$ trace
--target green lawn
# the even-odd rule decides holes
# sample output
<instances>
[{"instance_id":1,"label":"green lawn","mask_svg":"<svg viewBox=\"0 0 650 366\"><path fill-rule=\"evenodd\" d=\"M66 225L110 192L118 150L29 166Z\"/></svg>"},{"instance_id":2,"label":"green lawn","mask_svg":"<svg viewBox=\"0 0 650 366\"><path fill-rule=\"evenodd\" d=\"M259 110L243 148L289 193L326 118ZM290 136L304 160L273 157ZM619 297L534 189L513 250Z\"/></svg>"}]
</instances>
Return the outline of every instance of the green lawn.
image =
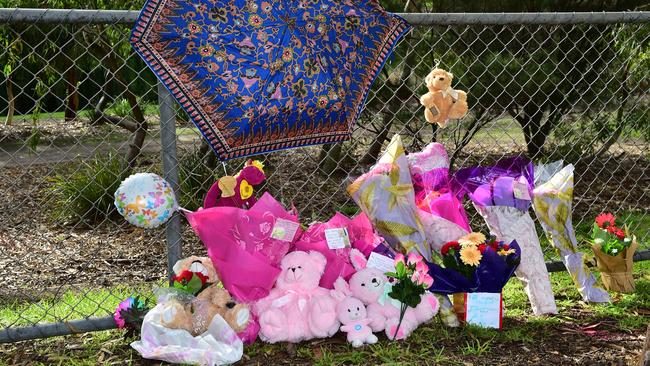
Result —
<instances>
[{"instance_id":1,"label":"green lawn","mask_svg":"<svg viewBox=\"0 0 650 366\"><path fill-rule=\"evenodd\" d=\"M564 272L551 274L552 282L560 314L554 317L532 317L522 284L513 278L504 289L505 315L503 330L494 330L475 327L447 328L436 321L420 327L405 342L390 342L382 335L378 344L358 349L351 348L340 335L331 339L304 342L290 348L285 344L270 345L259 342L245 348L244 363L249 364L304 364L327 365L370 364L475 364L502 363L512 359L511 365L522 363L518 353L525 349L529 357L579 357L589 350L604 347L611 342L630 342L639 339L650 319L650 261L635 263L636 292L632 294L613 294L613 304L586 304L582 302L569 276ZM0 365L11 365L18 353L21 360L36 365L63 364L67 365L126 364L141 364L141 359L127 344L132 340L125 340L121 331L114 330L0 346ZM97 316L108 315L121 298L136 293L148 293L148 288L136 289L118 287L107 290L90 290L82 297L72 292L66 293L59 302L46 301L30 304L6 304L0 306L0 324L4 326L17 322L23 324L33 320L50 321L71 314L71 318L92 314ZM620 356L633 355L636 350L624 348Z\"/></svg>"}]
</instances>

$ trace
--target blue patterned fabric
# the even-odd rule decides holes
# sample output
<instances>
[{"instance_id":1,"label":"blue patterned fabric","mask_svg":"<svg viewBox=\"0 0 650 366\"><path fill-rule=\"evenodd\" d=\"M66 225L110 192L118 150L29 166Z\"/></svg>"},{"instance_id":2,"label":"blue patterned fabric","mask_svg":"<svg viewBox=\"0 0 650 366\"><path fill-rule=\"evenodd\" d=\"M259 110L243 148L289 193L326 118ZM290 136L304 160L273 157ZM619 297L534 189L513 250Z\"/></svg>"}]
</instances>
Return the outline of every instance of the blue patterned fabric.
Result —
<instances>
[{"instance_id":1,"label":"blue patterned fabric","mask_svg":"<svg viewBox=\"0 0 650 366\"><path fill-rule=\"evenodd\" d=\"M147 0L133 30L131 41L135 49L174 96L205 137L221 160L262 153L285 148L342 141L350 138L351 130L364 104L369 88L398 40L410 27L402 18L382 10L376 0L193 0Z\"/></svg>"}]
</instances>

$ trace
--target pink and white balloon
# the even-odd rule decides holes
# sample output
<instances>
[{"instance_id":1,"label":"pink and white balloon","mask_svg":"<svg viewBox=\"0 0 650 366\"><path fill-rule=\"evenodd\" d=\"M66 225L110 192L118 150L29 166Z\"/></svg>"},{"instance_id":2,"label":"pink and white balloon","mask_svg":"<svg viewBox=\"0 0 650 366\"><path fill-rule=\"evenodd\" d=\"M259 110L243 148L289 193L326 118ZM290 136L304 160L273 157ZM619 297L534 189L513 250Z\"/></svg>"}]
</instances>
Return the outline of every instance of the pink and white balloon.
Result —
<instances>
[{"instance_id":1,"label":"pink and white balloon","mask_svg":"<svg viewBox=\"0 0 650 366\"><path fill-rule=\"evenodd\" d=\"M176 197L170 184L161 177L152 173L138 173L130 176L123 181L115 193L115 205L120 213L128 222L139 227L146 228L155 228L165 223L178 208Z\"/></svg>"}]
</instances>

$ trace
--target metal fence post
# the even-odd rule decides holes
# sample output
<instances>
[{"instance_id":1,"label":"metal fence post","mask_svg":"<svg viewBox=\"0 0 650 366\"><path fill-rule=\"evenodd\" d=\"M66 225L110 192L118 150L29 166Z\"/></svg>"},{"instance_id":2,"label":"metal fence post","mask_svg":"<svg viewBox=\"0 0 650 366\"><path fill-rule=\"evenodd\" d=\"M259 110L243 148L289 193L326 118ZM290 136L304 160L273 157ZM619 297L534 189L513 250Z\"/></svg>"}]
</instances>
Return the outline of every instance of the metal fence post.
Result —
<instances>
[{"instance_id":1,"label":"metal fence post","mask_svg":"<svg viewBox=\"0 0 650 366\"><path fill-rule=\"evenodd\" d=\"M160 128L161 150L163 169L163 176L177 193L179 189L179 181L178 160L177 156L175 116L176 112L174 107L175 102L172 96L162 83L158 82L158 97L160 113ZM177 211L167 223L165 229L167 248L168 276L170 280L173 273L173 265L182 257L182 242L180 228L180 215Z\"/></svg>"}]
</instances>

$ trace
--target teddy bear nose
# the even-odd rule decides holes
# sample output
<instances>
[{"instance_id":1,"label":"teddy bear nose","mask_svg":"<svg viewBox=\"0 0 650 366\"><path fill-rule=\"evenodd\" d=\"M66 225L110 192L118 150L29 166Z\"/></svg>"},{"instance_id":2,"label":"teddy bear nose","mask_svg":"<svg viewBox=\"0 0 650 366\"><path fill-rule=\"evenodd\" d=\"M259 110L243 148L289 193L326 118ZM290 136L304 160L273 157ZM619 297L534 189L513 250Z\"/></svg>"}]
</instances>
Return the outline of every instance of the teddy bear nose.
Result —
<instances>
[{"instance_id":1,"label":"teddy bear nose","mask_svg":"<svg viewBox=\"0 0 650 366\"><path fill-rule=\"evenodd\" d=\"M234 304L236 303L231 301L226 303L226 307L230 309L234 308L236 304Z\"/></svg>"},{"instance_id":2,"label":"teddy bear nose","mask_svg":"<svg viewBox=\"0 0 650 366\"><path fill-rule=\"evenodd\" d=\"M440 77L439 80L444 81L444 77Z\"/></svg>"},{"instance_id":3,"label":"teddy bear nose","mask_svg":"<svg viewBox=\"0 0 650 366\"><path fill-rule=\"evenodd\" d=\"M373 278L372 281L373 283L377 283L377 279L375 278Z\"/></svg>"},{"instance_id":4,"label":"teddy bear nose","mask_svg":"<svg viewBox=\"0 0 650 366\"><path fill-rule=\"evenodd\" d=\"M291 272L292 270L295 274L296 268L294 267L289 268L291 269Z\"/></svg>"}]
</instances>

